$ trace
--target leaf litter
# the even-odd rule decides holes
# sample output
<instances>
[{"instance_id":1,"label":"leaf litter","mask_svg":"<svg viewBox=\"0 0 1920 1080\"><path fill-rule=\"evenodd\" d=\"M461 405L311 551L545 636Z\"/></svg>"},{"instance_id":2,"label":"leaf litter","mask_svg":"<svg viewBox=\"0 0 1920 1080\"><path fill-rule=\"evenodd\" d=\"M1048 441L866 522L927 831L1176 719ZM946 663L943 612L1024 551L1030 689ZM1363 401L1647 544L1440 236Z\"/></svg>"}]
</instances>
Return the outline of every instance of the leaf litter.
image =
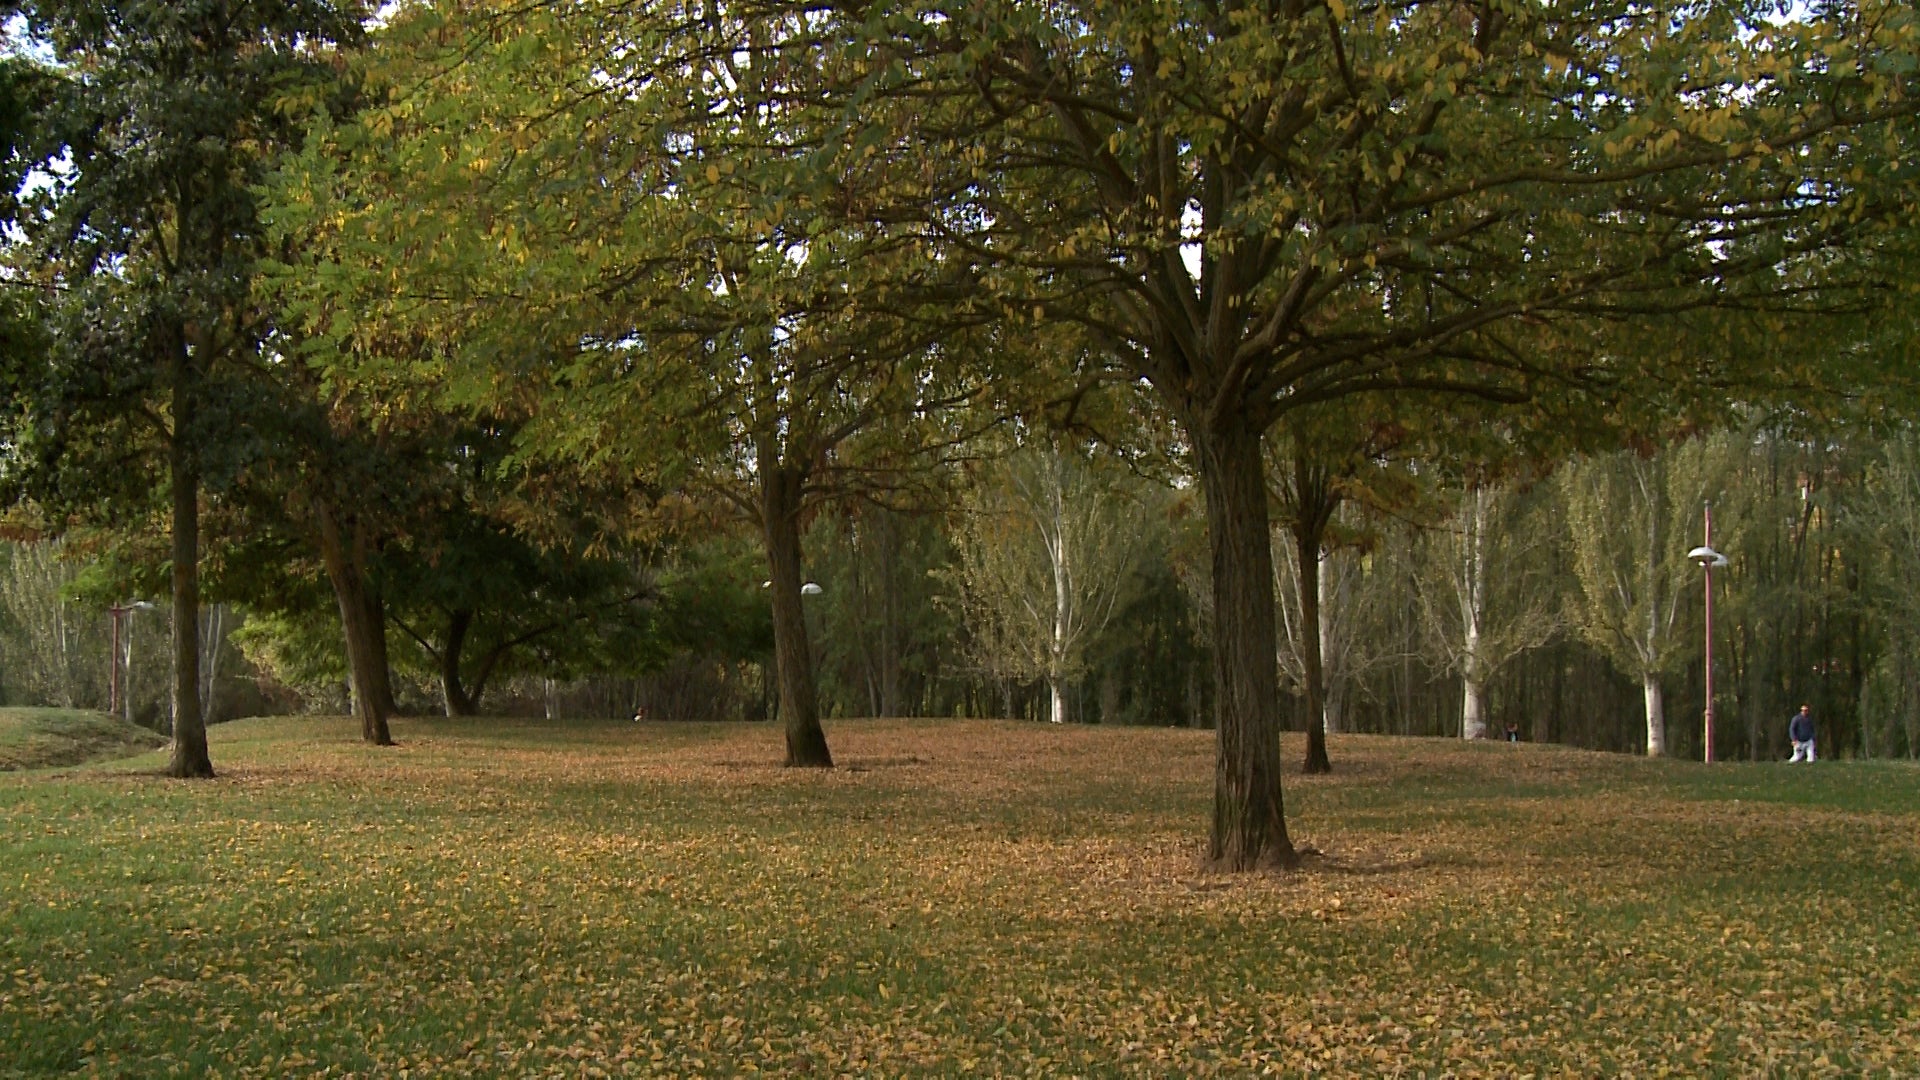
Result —
<instances>
[{"instance_id":1,"label":"leaf litter","mask_svg":"<svg viewBox=\"0 0 1920 1080\"><path fill-rule=\"evenodd\" d=\"M214 730L222 779L189 786L121 772L1 781L0 1058L16 1069L123 1075L1119 1075L1852 1075L1909 1073L1920 1059L1914 924L1920 904L1920 769L1846 764L1794 774L1767 765L1687 766L1544 748L1335 736L1332 777L1286 777L1290 827L1310 856L1290 874L1211 875L1200 860L1212 775L1211 733L963 721L855 721L831 725L837 770L780 769L778 732L769 727L402 721L397 752L361 748L342 723L255 721ZM1848 786L1875 791L1870 810L1853 805Z\"/></svg>"}]
</instances>

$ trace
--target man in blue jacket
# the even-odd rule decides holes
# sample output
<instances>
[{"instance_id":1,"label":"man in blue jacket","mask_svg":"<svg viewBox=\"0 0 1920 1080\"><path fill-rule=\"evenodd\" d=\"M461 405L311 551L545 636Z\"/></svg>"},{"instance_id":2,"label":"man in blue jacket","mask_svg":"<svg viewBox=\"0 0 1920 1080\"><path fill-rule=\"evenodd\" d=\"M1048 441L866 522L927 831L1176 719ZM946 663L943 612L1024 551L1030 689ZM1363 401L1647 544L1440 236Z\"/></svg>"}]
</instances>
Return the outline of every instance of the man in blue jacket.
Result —
<instances>
[{"instance_id":1,"label":"man in blue jacket","mask_svg":"<svg viewBox=\"0 0 1920 1080\"><path fill-rule=\"evenodd\" d=\"M1807 705L1803 704L1798 712L1790 720L1788 734L1793 746L1793 754L1789 762L1812 762L1816 760L1815 747L1815 723Z\"/></svg>"}]
</instances>

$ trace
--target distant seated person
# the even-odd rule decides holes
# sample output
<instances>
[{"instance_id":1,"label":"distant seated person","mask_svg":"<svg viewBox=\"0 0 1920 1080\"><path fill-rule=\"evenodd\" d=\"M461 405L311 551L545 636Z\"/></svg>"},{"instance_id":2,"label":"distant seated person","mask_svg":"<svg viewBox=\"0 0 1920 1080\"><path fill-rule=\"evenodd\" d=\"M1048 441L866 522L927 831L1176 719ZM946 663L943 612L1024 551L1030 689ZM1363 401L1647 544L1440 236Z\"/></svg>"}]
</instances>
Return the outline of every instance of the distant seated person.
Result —
<instances>
[{"instance_id":1,"label":"distant seated person","mask_svg":"<svg viewBox=\"0 0 1920 1080\"><path fill-rule=\"evenodd\" d=\"M1789 737L1794 750L1790 762L1812 762L1816 760L1816 750L1815 743L1816 727L1808 706L1803 704L1789 722Z\"/></svg>"},{"instance_id":2,"label":"distant seated person","mask_svg":"<svg viewBox=\"0 0 1920 1080\"><path fill-rule=\"evenodd\" d=\"M1512 743L1516 743L1520 741L1520 731L1516 723L1510 721L1505 724L1505 741Z\"/></svg>"},{"instance_id":3,"label":"distant seated person","mask_svg":"<svg viewBox=\"0 0 1920 1080\"><path fill-rule=\"evenodd\" d=\"M632 719L635 722L642 722L648 719L647 709L643 706L638 706L634 711Z\"/></svg>"}]
</instances>

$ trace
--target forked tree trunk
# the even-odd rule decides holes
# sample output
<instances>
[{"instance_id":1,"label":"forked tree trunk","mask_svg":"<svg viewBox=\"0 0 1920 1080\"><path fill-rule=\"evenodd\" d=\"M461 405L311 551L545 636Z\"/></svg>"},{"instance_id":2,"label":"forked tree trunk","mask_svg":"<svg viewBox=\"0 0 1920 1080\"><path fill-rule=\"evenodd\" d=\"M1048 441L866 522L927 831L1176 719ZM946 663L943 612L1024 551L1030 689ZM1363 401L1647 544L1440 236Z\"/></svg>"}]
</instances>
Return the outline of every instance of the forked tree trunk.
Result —
<instances>
[{"instance_id":1,"label":"forked tree trunk","mask_svg":"<svg viewBox=\"0 0 1920 1080\"><path fill-rule=\"evenodd\" d=\"M172 497L172 579L173 703L172 740L168 776L203 779L214 776L199 695L198 464L190 444L194 421L193 374L185 343L177 343L171 362L171 392L174 427L169 450Z\"/></svg>"},{"instance_id":2,"label":"forked tree trunk","mask_svg":"<svg viewBox=\"0 0 1920 1080\"><path fill-rule=\"evenodd\" d=\"M351 677L354 714L361 724L363 741L375 745L393 745L386 714L380 693L385 686L384 651L384 626L371 622L372 607L365 592L365 575L356 545L350 543L337 513L326 500L315 497L313 505L323 559L341 618Z\"/></svg>"},{"instance_id":3,"label":"forked tree trunk","mask_svg":"<svg viewBox=\"0 0 1920 1080\"><path fill-rule=\"evenodd\" d=\"M803 606L799 520L803 476L792 468L768 468L761 471L761 511L768 557L780 715L786 738L788 767L832 767L833 761L821 726Z\"/></svg>"},{"instance_id":4,"label":"forked tree trunk","mask_svg":"<svg viewBox=\"0 0 1920 1080\"><path fill-rule=\"evenodd\" d=\"M1212 862L1225 870L1248 870L1267 863L1291 864L1297 858L1286 830L1281 784L1275 608L1267 494L1258 430L1237 414L1214 425L1190 425L1201 465L1200 474L1207 506L1214 597L1217 746L1216 793L1209 851Z\"/></svg>"}]
</instances>

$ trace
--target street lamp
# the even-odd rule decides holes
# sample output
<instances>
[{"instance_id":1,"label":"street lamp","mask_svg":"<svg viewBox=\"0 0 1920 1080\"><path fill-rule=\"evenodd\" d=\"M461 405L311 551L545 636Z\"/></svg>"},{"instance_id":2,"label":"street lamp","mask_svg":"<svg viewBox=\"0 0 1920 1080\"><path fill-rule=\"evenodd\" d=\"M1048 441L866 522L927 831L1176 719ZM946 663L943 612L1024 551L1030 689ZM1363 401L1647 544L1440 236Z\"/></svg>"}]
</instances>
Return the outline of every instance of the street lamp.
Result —
<instances>
[{"instance_id":1,"label":"street lamp","mask_svg":"<svg viewBox=\"0 0 1920 1080\"><path fill-rule=\"evenodd\" d=\"M152 610L155 605L146 601L135 601L125 604L114 604L109 607L111 622L111 646L109 715L121 716L123 701L121 670L122 666L122 620L125 615L137 611ZM130 625L127 633L130 644Z\"/></svg>"},{"instance_id":2,"label":"street lamp","mask_svg":"<svg viewBox=\"0 0 1920 1080\"><path fill-rule=\"evenodd\" d=\"M1707 763L1714 762L1714 718L1713 668L1712 577L1713 569L1729 565L1728 557L1711 547L1711 504L1707 503L1704 509L1704 544L1689 551L1687 557L1703 568L1705 581L1705 691L1703 760Z\"/></svg>"}]
</instances>

